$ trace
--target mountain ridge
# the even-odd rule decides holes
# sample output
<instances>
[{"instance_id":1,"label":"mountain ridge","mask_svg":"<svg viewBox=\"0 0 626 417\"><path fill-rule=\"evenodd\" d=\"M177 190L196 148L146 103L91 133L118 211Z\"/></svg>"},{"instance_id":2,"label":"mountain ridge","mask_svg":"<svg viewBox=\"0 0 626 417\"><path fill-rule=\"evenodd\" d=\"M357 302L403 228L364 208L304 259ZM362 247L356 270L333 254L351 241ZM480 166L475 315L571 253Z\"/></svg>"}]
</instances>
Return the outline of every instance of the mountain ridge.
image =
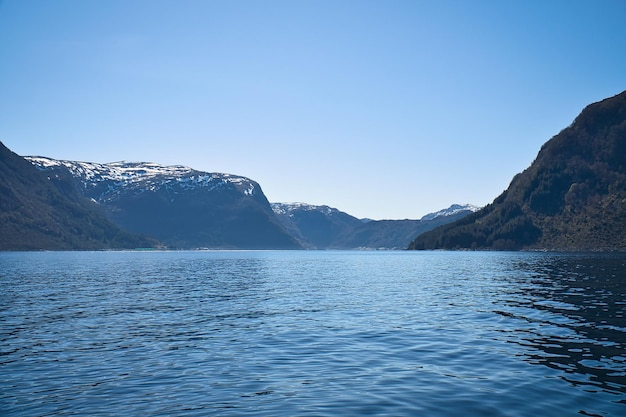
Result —
<instances>
[{"instance_id":1,"label":"mountain ridge","mask_svg":"<svg viewBox=\"0 0 626 417\"><path fill-rule=\"evenodd\" d=\"M111 221L126 230L153 236L172 248L189 249L201 248L242 249L299 249L300 245L275 218L268 201L257 182L245 177L228 174L203 172L181 165L166 166L154 163L128 162L100 163L61 160L39 156L25 158L48 176L71 176L75 187L82 195L98 203Z\"/></svg>"}]
</instances>

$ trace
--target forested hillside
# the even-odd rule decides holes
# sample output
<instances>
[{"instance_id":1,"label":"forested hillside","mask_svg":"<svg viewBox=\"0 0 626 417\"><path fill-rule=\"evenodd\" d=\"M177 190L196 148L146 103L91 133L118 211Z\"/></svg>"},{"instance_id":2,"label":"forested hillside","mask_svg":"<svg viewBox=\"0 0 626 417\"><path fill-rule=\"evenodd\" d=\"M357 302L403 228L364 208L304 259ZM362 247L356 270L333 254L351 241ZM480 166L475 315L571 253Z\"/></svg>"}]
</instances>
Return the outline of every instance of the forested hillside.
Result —
<instances>
[{"instance_id":1,"label":"forested hillside","mask_svg":"<svg viewBox=\"0 0 626 417\"><path fill-rule=\"evenodd\" d=\"M626 250L626 92L587 106L571 125L544 144L531 166L513 178L508 189L482 210L460 220L419 236L410 244L409 249L537 249L577 251L600 250Z\"/></svg>"},{"instance_id":2,"label":"forested hillside","mask_svg":"<svg viewBox=\"0 0 626 417\"><path fill-rule=\"evenodd\" d=\"M0 250L28 250L117 249L159 246L156 240L142 237L123 231L108 220L97 205L79 194L73 187L71 178L60 176L50 177L38 170L29 162L14 153L0 143Z\"/></svg>"}]
</instances>

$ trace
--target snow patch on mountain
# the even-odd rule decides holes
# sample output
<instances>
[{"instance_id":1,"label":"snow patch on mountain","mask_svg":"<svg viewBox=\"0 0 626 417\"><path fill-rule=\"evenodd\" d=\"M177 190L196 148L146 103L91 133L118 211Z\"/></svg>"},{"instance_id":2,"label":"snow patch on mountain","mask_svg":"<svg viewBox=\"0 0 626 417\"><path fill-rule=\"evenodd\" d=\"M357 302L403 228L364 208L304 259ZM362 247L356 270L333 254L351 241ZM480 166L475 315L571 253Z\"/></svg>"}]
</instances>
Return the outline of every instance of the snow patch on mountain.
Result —
<instances>
[{"instance_id":1,"label":"snow patch on mountain","mask_svg":"<svg viewBox=\"0 0 626 417\"><path fill-rule=\"evenodd\" d=\"M44 157L24 157L40 170L48 171L57 168L65 168L76 178L80 180L84 188L99 193L93 197L99 200L113 198L119 189L133 190L139 192L147 190L155 191L163 187L174 193L178 190L188 190L200 187L211 190L230 185L247 195L255 195L257 186L255 182L247 178L230 174L201 172L181 165L166 166L148 162L126 162L98 163L60 160Z\"/></svg>"},{"instance_id":2,"label":"snow patch on mountain","mask_svg":"<svg viewBox=\"0 0 626 417\"><path fill-rule=\"evenodd\" d=\"M291 203L271 203L271 207L274 213L281 215L287 215L292 218L294 211L318 211L326 215L330 215L334 213L339 213L338 209L334 208L324 205L321 206L298 202Z\"/></svg>"},{"instance_id":3,"label":"snow patch on mountain","mask_svg":"<svg viewBox=\"0 0 626 417\"><path fill-rule=\"evenodd\" d=\"M455 215L459 213L468 211L475 212L482 208L471 204L454 204L449 207L445 209L440 210L436 212L427 214L420 219L422 221L427 221L432 220L439 217L450 216Z\"/></svg>"}]
</instances>

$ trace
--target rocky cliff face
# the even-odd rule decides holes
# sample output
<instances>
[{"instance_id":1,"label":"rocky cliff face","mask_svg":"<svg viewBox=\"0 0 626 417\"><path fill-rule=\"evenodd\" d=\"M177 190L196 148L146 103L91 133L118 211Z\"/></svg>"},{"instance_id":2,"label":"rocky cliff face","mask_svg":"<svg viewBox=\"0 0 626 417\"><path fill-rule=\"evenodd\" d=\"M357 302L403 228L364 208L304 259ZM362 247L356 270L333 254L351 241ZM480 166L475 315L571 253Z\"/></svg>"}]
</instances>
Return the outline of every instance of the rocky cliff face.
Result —
<instances>
[{"instance_id":1,"label":"rocky cliff face","mask_svg":"<svg viewBox=\"0 0 626 417\"><path fill-rule=\"evenodd\" d=\"M571 125L544 144L531 166L513 178L508 189L482 210L455 223L447 225L420 236L411 243L410 249L540 249L577 251L600 250L626 250L626 91L618 95L587 106Z\"/></svg>"}]
</instances>

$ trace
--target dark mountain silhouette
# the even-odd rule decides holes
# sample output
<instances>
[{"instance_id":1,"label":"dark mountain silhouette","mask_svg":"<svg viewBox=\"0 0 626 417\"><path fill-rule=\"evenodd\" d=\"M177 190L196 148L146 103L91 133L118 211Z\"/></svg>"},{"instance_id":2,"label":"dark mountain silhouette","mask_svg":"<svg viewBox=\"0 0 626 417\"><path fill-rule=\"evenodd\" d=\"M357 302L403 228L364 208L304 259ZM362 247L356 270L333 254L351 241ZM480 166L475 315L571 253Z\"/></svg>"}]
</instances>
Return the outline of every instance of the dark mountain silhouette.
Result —
<instances>
[{"instance_id":1,"label":"dark mountain silhouette","mask_svg":"<svg viewBox=\"0 0 626 417\"><path fill-rule=\"evenodd\" d=\"M615 96L587 106L571 125L544 144L531 166L513 178L507 190L479 212L419 236L410 244L409 249L536 249L577 251L602 250L626 250L626 91Z\"/></svg>"},{"instance_id":2,"label":"dark mountain silhouette","mask_svg":"<svg viewBox=\"0 0 626 417\"><path fill-rule=\"evenodd\" d=\"M101 211L98 206L74 190L71 177L61 175L49 177L35 168L30 162L12 152L0 142L0 250L60 250L83 249L119 249L158 246L158 242L153 239L141 237L124 231L110 222Z\"/></svg>"}]
</instances>

